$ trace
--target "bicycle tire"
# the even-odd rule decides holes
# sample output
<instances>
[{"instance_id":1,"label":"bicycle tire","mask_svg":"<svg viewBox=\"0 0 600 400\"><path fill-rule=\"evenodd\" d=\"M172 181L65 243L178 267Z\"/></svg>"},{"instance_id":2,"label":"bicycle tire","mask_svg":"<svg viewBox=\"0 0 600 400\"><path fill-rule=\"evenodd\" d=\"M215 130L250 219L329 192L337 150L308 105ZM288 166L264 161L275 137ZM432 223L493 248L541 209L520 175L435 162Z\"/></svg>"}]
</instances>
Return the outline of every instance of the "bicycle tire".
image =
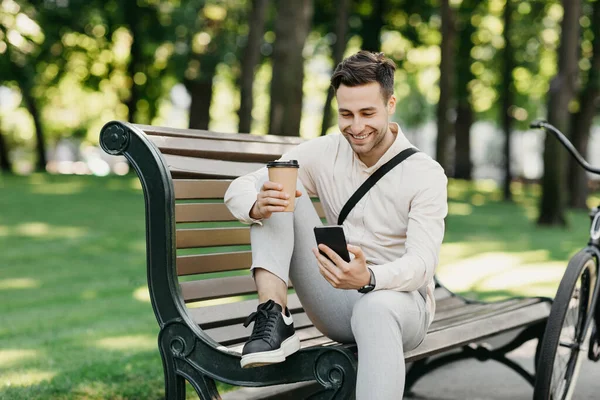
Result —
<instances>
[{"instance_id":1,"label":"bicycle tire","mask_svg":"<svg viewBox=\"0 0 600 400\"><path fill-rule=\"evenodd\" d=\"M592 316L589 310L598 270L597 260L591 253L585 250L581 250L571 258L556 294L546 326L539 354L533 400L567 400L572 397L581 363L587 355L587 349L584 349L590 338L590 329L585 333L586 320ZM575 312L575 321L571 317Z\"/></svg>"}]
</instances>

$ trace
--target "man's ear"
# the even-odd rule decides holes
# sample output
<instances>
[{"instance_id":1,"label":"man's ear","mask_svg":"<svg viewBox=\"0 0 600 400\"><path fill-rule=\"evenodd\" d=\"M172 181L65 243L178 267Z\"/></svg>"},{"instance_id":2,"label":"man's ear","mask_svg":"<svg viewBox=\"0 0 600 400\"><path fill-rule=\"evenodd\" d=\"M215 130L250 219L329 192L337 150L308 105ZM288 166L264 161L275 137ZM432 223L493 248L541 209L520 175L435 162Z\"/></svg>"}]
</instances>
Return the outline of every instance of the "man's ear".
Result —
<instances>
[{"instance_id":1,"label":"man's ear","mask_svg":"<svg viewBox=\"0 0 600 400\"><path fill-rule=\"evenodd\" d=\"M389 115L393 115L395 113L396 107L396 97L393 95L391 95L388 101L387 107L388 113Z\"/></svg>"}]
</instances>

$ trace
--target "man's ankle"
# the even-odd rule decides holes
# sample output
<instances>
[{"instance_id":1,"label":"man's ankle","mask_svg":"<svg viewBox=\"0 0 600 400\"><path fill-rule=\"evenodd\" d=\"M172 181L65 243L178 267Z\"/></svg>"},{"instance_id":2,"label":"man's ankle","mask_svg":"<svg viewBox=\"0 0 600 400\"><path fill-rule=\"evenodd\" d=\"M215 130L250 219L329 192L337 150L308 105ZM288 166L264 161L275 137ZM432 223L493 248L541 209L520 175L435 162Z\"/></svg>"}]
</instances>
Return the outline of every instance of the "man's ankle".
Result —
<instances>
[{"instance_id":1,"label":"man's ankle","mask_svg":"<svg viewBox=\"0 0 600 400\"><path fill-rule=\"evenodd\" d=\"M261 304L265 303L270 300L273 300L276 304L280 305L284 312L287 306L287 299L283 299L279 298L276 296L259 296L259 304Z\"/></svg>"}]
</instances>

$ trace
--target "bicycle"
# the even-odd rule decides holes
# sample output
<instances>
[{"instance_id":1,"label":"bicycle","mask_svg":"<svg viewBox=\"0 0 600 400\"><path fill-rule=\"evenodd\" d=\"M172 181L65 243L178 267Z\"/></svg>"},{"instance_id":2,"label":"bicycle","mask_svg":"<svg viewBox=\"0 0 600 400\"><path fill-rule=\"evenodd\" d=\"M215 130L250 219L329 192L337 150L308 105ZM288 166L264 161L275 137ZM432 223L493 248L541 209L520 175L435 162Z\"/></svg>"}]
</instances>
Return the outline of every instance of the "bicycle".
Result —
<instances>
[{"instance_id":1,"label":"bicycle","mask_svg":"<svg viewBox=\"0 0 600 400\"><path fill-rule=\"evenodd\" d=\"M589 242L570 259L567 268L559 285L547 322L543 338L538 348L536 364L536 378L534 388L534 400L564 400L572 398L581 364L584 359L583 353L587 351L587 357L596 363L600 358L600 306L597 305L600 286L599 272L600 252L600 207L595 207L590 212L591 224ZM541 129L553 134L585 170L595 174L600 174L600 168L592 167L579 153L565 135L552 125L544 121L535 121L529 127Z\"/></svg>"}]
</instances>

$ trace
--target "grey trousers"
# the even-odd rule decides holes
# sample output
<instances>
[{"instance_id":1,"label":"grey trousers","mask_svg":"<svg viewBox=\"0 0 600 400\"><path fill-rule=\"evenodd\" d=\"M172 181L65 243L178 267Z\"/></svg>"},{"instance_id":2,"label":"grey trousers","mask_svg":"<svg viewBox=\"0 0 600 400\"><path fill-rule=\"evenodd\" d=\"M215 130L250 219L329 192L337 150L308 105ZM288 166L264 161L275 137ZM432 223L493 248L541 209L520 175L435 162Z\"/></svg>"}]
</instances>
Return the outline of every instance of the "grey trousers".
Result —
<instances>
[{"instance_id":1,"label":"grey trousers","mask_svg":"<svg viewBox=\"0 0 600 400\"><path fill-rule=\"evenodd\" d=\"M334 289L321 275L314 255L310 249L317 247L312 228L322 224L300 181L297 188L304 194L296 200L295 212L275 213L261 225L251 225L252 267L266 269L287 283L290 278L308 316L316 328L333 340L343 343L356 343L358 348L358 374L356 392L356 400L375 400L402 399L405 380L405 369L404 352L413 349L421 343L427 331L428 315L423 297L417 292L400 292L389 290L377 290L363 295L354 290Z\"/></svg>"}]
</instances>

